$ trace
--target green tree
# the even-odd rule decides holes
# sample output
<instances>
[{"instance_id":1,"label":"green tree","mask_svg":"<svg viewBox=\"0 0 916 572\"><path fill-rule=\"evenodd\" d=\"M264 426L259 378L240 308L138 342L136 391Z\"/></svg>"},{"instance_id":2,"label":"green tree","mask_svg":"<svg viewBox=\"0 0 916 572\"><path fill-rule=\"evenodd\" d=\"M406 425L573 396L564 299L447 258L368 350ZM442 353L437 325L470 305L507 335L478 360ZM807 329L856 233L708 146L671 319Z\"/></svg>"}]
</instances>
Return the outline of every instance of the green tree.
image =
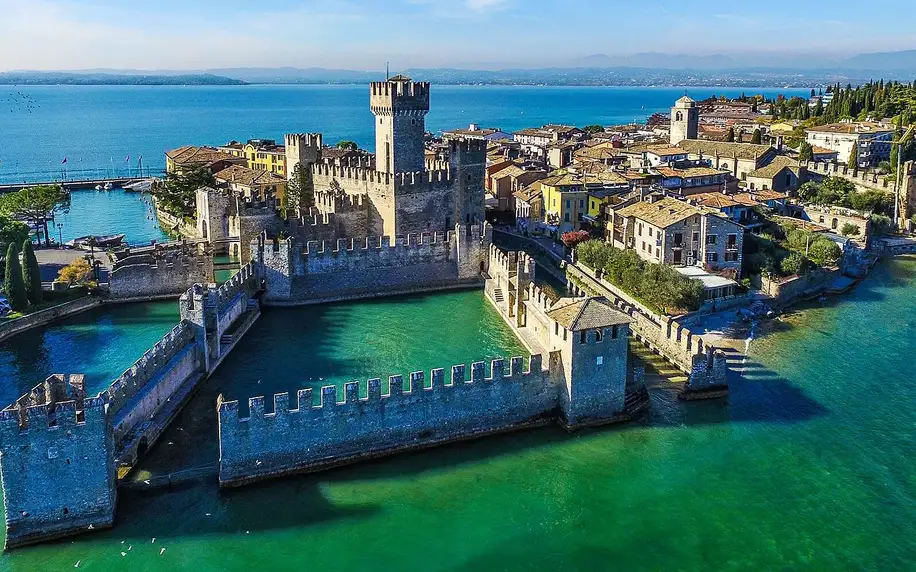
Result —
<instances>
[{"instance_id":1,"label":"green tree","mask_svg":"<svg viewBox=\"0 0 916 572\"><path fill-rule=\"evenodd\" d=\"M797 192L799 199L805 202L815 202L820 194L820 185L812 181L808 181L800 186Z\"/></svg>"},{"instance_id":2,"label":"green tree","mask_svg":"<svg viewBox=\"0 0 916 572\"><path fill-rule=\"evenodd\" d=\"M762 140L762 134L760 129L756 128L753 133L751 141L752 144L761 144Z\"/></svg>"},{"instance_id":3,"label":"green tree","mask_svg":"<svg viewBox=\"0 0 916 572\"><path fill-rule=\"evenodd\" d=\"M839 246L834 242L824 237L813 242L808 249L808 256L810 260L819 266L830 266L834 264L840 259L842 252Z\"/></svg>"},{"instance_id":4,"label":"green tree","mask_svg":"<svg viewBox=\"0 0 916 572\"><path fill-rule=\"evenodd\" d=\"M31 240L27 238L23 241L22 250L22 277L29 303L33 304L41 304L43 295L39 264Z\"/></svg>"},{"instance_id":5,"label":"green tree","mask_svg":"<svg viewBox=\"0 0 916 572\"><path fill-rule=\"evenodd\" d=\"M4 215L0 215L0 252L4 252L8 244L13 242L20 243L29 236L29 226L25 223L14 220Z\"/></svg>"},{"instance_id":6,"label":"green tree","mask_svg":"<svg viewBox=\"0 0 916 572\"><path fill-rule=\"evenodd\" d=\"M343 140L338 142L336 146L338 149L355 151L359 149L357 143L351 140Z\"/></svg>"},{"instance_id":7,"label":"green tree","mask_svg":"<svg viewBox=\"0 0 916 572\"><path fill-rule=\"evenodd\" d=\"M6 269L4 279L4 291L9 300L11 307L17 311L22 311L26 309L28 305L28 299L25 286L23 279L19 256L19 248L17 243L10 243L7 249L6 258Z\"/></svg>"},{"instance_id":8,"label":"green tree","mask_svg":"<svg viewBox=\"0 0 916 572\"><path fill-rule=\"evenodd\" d=\"M152 193L156 200L157 207L174 216L184 219L194 217L196 210L196 191L203 187L216 187L216 181L212 173L203 166L188 170L167 173L165 181L153 188Z\"/></svg>"},{"instance_id":9,"label":"green tree","mask_svg":"<svg viewBox=\"0 0 916 572\"><path fill-rule=\"evenodd\" d=\"M603 133L605 130L603 126L595 124L597 125L588 125L583 127L583 131L591 135L599 133Z\"/></svg>"},{"instance_id":10,"label":"green tree","mask_svg":"<svg viewBox=\"0 0 916 572\"><path fill-rule=\"evenodd\" d=\"M780 262L780 269L787 275L803 275L808 270L810 263L808 259L802 254L798 252L792 252Z\"/></svg>"},{"instance_id":11,"label":"green tree","mask_svg":"<svg viewBox=\"0 0 916 572\"><path fill-rule=\"evenodd\" d=\"M305 209L312 205L313 200L310 169L303 168L302 163L297 163L292 172L287 182L284 208L294 209L297 213L302 209Z\"/></svg>"},{"instance_id":12,"label":"green tree","mask_svg":"<svg viewBox=\"0 0 916 572\"><path fill-rule=\"evenodd\" d=\"M50 245L50 238L48 232L48 221L54 212L69 205L69 193L62 189L61 185L42 185L33 187L28 187L16 192L0 195L0 215L14 219L28 222L35 229L43 229L46 244Z\"/></svg>"},{"instance_id":13,"label":"green tree","mask_svg":"<svg viewBox=\"0 0 916 572\"><path fill-rule=\"evenodd\" d=\"M847 160L847 164L850 168L854 168L858 166L858 154L857 143L854 142L851 149L849 156Z\"/></svg>"},{"instance_id":14,"label":"green tree","mask_svg":"<svg viewBox=\"0 0 916 572\"><path fill-rule=\"evenodd\" d=\"M735 131L733 127L729 127L726 134L726 142L735 142L736 138L736 136Z\"/></svg>"},{"instance_id":15,"label":"green tree","mask_svg":"<svg viewBox=\"0 0 916 572\"><path fill-rule=\"evenodd\" d=\"M805 163L812 162L814 159L813 152L813 148L810 144L806 142L802 142L799 148L799 161L804 164Z\"/></svg>"}]
</instances>

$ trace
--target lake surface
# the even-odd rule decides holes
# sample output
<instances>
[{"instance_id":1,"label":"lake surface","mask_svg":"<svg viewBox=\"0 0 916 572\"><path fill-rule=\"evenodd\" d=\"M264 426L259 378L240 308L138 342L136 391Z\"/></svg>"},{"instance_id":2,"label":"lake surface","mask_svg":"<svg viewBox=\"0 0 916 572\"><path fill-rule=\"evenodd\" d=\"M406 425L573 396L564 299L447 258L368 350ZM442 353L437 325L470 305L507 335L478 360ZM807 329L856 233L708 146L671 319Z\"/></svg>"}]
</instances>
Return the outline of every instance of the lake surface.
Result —
<instances>
[{"instance_id":1,"label":"lake surface","mask_svg":"<svg viewBox=\"0 0 916 572\"><path fill-rule=\"evenodd\" d=\"M0 86L0 102L28 97L38 106L29 111L7 102L12 109L0 108L0 182L10 182L137 175L141 156L144 170L163 171L165 151L184 145L220 145L234 139L271 138L281 143L286 132L323 132L326 144L350 139L371 150L374 146L374 121L368 106L368 85L320 86L261 86ZM654 112L667 112L675 100L687 92L696 100L719 94L738 97L743 91L731 88L533 87L529 86L434 86L431 92L431 110L427 119L427 129L434 132L475 124L495 126L509 132L546 123L593 124L607 125L643 121ZM769 88L745 91L750 93L805 95L807 90Z\"/></svg>"},{"instance_id":2,"label":"lake surface","mask_svg":"<svg viewBox=\"0 0 916 572\"><path fill-rule=\"evenodd\" d=\"M0 570L70 570L77 561L90 570L263 570L311 568L333 570L737 570L912 570L916 555L916 479L911 458L916 447L916 406L911 357L916 350L916 257L882 262L852 293L769 323L763 336L751 343L748 361L734 375L728 400L686 404L675 400L673 388L651 388L652 411L638 423L568 434L555 427L527 431L220 493L214 484L200 484L152 494L121 494L115 530L2 555ZM200 394L224 391L232 398L309 386L317 375L332 383L387 374L415 363L424 368L448 365L463 352L501 348L505 342L484 337L488 310L479 292L437 297L340 305L293 311L271 310ZM191 441L170 446L188 452L161 456L189 463L208 451L192 452ZM187 415L170 430L171 440Z\"/></svg>"}]
</instances>

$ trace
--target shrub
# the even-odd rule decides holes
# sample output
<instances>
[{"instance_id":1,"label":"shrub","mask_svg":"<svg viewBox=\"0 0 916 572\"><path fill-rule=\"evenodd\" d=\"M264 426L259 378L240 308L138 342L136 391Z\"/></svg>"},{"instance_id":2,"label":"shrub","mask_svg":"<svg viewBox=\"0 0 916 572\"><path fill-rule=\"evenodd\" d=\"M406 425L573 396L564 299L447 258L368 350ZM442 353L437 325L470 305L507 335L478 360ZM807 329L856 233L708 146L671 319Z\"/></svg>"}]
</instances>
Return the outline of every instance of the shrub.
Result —
<instances>
[{"instance_id":1,"label":"shrub","mask_svg":"<svg viewBox=\"0 0 916 572\"><path fill-rule=\"evenodd\" d=\"M89 281L92 275L92 268L88 261L83 258L78 258L60 270L58 274L58 281L66 283L70 285L77 283L83 283Z\"/></svg>"},{"instance_id":2,"label":"shrub","mask_svg":"<svg viewBox=\"0 0 916 572\"><path fill-rule=\"evenodd\" d=\"M876 234L884 234L893 232L894 228L894 224L889 216L877 214L871 216L872 228Z\"/></svg>"},{"instance_id":3,"label":"shrub","mask_svg":"<svg viewBox=\"0 0 916 572\"><path fill-rule=\"evenodd\" d=\"M856 236L860 234L860 227L850 222L845 222L841 229L841 234L844 236Z\"/></svg>"},{"instance_id":4,"label":"shrub","mask_svg":"<svg viewBox=\"0 0 916 572\"><path fill-rule=\"evenodd\" d=\"M582 243L589 240L591 236L589 232L580 230L581 231L572 231L561 234L561 241L569 248L573 248Z\"/></svg>"},{"instance_id":5,"label":"shrub","mask_svg":"<svg viewBox=\"0 0 916 572\"><path fill-rule=\"evenodd\" d=\"M810 263L804 255L796 252L792 252L787 257L783 259L780 265L783 272L788 275L802 275L807 271Z\"/></svg>"}]
</instances>

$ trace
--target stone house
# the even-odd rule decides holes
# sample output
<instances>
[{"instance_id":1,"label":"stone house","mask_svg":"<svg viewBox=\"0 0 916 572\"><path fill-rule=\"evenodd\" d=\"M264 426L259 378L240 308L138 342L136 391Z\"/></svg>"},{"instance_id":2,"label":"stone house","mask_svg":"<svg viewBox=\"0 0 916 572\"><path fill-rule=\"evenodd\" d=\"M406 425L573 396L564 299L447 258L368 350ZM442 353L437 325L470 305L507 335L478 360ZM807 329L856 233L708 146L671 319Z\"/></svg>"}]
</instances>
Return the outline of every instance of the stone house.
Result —
<instances>
[{"instance_id":1,"label":"stone house","mask_svg":"<svg viewBox=\"0 0 916 572\"><path fill-rule=\"evenodd\" d=\"M749 190L770 190L784 192L797 189L806 180L807 168L799 164L797 160L786 156L776 156L766 165L747 173L745 181Z\"/></svg>"},{"instance_id":2,"label":"stone house","mask_svg":"<svg viewBox=\"0 0 916 572\"><path fill-rule=\"evenodd\" d=\"M769 145L761 145L746 143L735 143L700 140L684 140L676 144L679 148L687 152L689 159L699 161L708 161L711 167L731 173L734 177L742 181L746 179L748 173L752 172L770 163L777 154L777 149Z\"/></svg>"},{"instance_id":3,"label":"stone house","mask_svg":"<svg viewBox=\"0 0 916 572\"><path fill-rule=\"evenodd\" d=\"M634 249L643 260L674 266L703 266L714 271L733 269L737 275L740 271L744 232L744 228L719 212L700 208L682 200L651 193L640 201L615 211L612 220L612 239L614 247Z\"/></svg>"}]
</instances>

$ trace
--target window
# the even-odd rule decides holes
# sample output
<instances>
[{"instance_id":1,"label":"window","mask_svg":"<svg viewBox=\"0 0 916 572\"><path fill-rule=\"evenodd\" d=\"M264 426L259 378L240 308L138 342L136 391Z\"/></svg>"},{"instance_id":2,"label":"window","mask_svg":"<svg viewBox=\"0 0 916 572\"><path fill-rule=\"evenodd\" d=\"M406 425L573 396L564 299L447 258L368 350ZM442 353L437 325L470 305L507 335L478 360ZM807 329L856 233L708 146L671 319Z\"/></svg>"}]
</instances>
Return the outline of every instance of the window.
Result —
<instances>
[{"instance_id":1,"label":"window","mask_svg":"<svg viewBox=\"0 0 916 572\"><path fill-rule=\"evenodd\" d=\"M585 344L587 340L587 332L584 330L580 332L580 344Z\"/></svg>"},{"instance_id":2,"label":"window","mask_svg":"<svg viewBox=\"0 0 916 572\"><path fill-rule=\"evenodd\" d=\"M737 234L728 234L727 239L727 246L730 248L736 248L737 246Z\"/></svg>"},{"instance_id":3,"label":"window","mask_svg":"<svg viewBox=\"0 0 916 572\"><path fill-rule=\"evenodd\" d=\"M584 208L584 199L580 199L579 204L579 208L582 209Z\"/></svg>"},{"instance_id":4,"label":"window","mask_svg":"<svg viewBox=\"0 0 916 572\"><path fill-rule=\"evenodd\" d=\"M674 246L677 247L683 244L683 233L674 233Z\"/></svg>"},{"instance_id":5,"label":"window","mask_svg":"<svg viewBox=\"0 0 916 572\"><path fill-rule=\"evenodd\" d=\"M706 240L706 244L709 245L715 245L717 241L717 235L707 235Z\"/></svg>"},{"instance_id":6,"label":"window","mask_svg":"<svg viewBox=\"0 0 916 572\"><path fill-rule=\"evenodd\" d=\"M555 335L559 335L559 325L556 321L555 324Z\"/></svg>"},{"instance_id":7,"label":"window","mask_svg":"<svg viewBox=\"0 0 916 572\"><path fill-rule=\"evenodd\" d=\"M593 210L596 208L595 202L594 201L590 201L590 209Z\"/></svg>"},{"instance_id":8,"label":"window","mask_svg":"<svg viewBox=\"0 0 916 572\"><path fill-rule=\"evenodd\" d=\"M564 327L563 332L563 340L565 341L567 340L567 336L568 330L567 331Z\"/></svg>"},{"instance_id":9,"label":"window","mask_svg":"<svg viewBox=\"0 0 916 572\"><path fill-rule=\"evenodd\" d=\"M649 244L648 247L648 253L651 254L652 254L653 248L651 244Z\"/></svg>"},{"instance_id":10,"label":"window","mask_svg":"<svg viewBox=\"0 0 916 572\"><path fill-rule=\"evenodd\" d=\"M718 261L718 253L712 252L711 253L707 253L707 262L712 263L714 263Z\"/></svg>"},{"instance_id":11,"label":"window","mask_svg":"<svg viewBox=\"0 0 916 572\"><path fill-rule=\"evenodd\" d=\"M643 240L641 244L641 248L644 252L646 249L646 244Z\"/></svg>"},{"instance_id":12,"label":"window","mask_svg":"<svg viewBox=\"0 0 916 572\"><path fill-rule=\"evenodd\" d=\"M618 337L618 325L613 325L612 328L611 335L612 339L617 339Z\"/></svg>"},{"instance_id":13,"label":"window","mask_svg":"<svg viewBox=\"0 0 916 572\"><path fill-rule=\"evenodd\" d=\"M596 334L595 341L600 343L603 339L603 334L604 334L603 330L599 328L599 329L596 330Z\"/></svg>"},{"instance_id":14,"label":"window","mask_svg":"<svg viewBox=\"0 0 916 572\"><path fill-rule=\"evenodd\" d=\"M696 231L692 233L692 241L694 242L698 242L699 240L699 232L696 232Z\"/></svg>"},{"instance_id":15,"label":"window","mask_svg":"<svg viewBox=\"0 0 916 572\"><path fill-rule=\"evenodd\" d=\"M653 236L653 228L650 226L648 229L648 236L651 237Z\"/></svg>"},{"instance_id":16,"label":"window","mask_svg":"<svg viewBox=\"0 0 916 572\"><path fill-rule=\"evenodd\" d=\"M570 201L568 198L565 202L565 206L567 210L568 209L571 207Z\"/></svg>"},{"instance_id":17,"label":"window","mask_svg":"<svg viewBox=\"0 0 916 572\"><path fill-rule=\"evenodd\" d=\"M566 212L564 218L565 222L570 222L570 213Z\"/></svg>"},{"instance_id":18,"label":"window","mask_svg":"<svg viewBox=\"0 0 916 572\"><path fill-rule=\"evenodd\" d=\"M638 232L639 236L642 236L643 226L642 222L641 224L640 222L638 225Z\"/></svg>"},{"instance_id":19,"label":"window","mask_svg":"<svg viewBox=\"0 0 916 572\"><path fill-rule=\"evenodd\" d=\"M738 258L738 253L736 252L726 252L725 255L725 261L728 262L737 262Z\"/></svg>"}]
</instances>

